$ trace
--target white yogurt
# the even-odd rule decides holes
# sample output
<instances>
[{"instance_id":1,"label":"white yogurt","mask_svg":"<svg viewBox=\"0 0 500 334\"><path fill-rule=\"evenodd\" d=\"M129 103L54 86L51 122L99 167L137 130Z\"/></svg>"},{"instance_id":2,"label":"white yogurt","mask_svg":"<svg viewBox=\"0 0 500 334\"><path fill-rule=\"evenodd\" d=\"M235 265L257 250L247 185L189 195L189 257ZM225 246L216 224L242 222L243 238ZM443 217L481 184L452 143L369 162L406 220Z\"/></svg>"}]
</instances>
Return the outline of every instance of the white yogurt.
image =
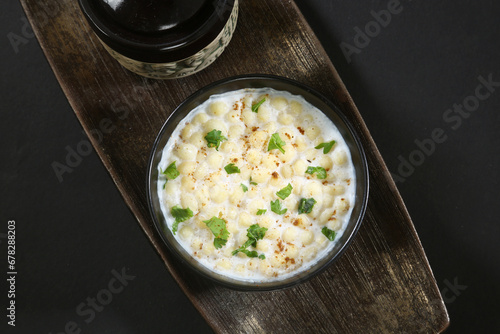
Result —
<instances>
[{"instance_id":1,"label":"white yogurt","mask_svg":"<svg viewBox=\"0 0 500 334\"><path fill-rule=\"evenodd\" d=\"M171 207L190 208L194 217L178 224L176 239L192 256L209 269L226 276L250 282L264 282L281 280L308 269L329 251L344 232L354 204L356 180L349 150L343 138L331 120L301 97L282 91L265 88L240 90L212 96L204 103L194 109L179 123L164 149L158 169L160 173L158 192L162 210L171 231L175 220L171 213ZM264 238L257 241L257 247L248 247L248 251L256 251L261 257L251 258L242 253L231 254L247 240L247 229L254 224L267 228ZM204 222L215 216L224 220L229 234L226 244L217 250L214 245L214 235ZM226 140L222 141L218 150L208 147L205 137L213 129L221 131ZM174 161L181 175L167 182L162 172ZM268 150L269 141L276 132L284 142L284 154L278 149ZM298 213L299 201L304 198L316 201L311 213ZM318 179L318 173L306 174L308 166L325 168L326 179ZM284 201L275 194L289 184L293 186L292 192ZM271 203L277 200L287 211L283 215L271 211ZM328 153L314 147L333 140L337 142ZM322 232L324 227L337 233L334 241L330 241ZM239 173L228 174L224 167L231 163L238 167ZM250 107L265 98L264 102L255 113ZM258 209L267 210L263 215L257 215ZM250 184L250 178L258 184Z\"/></svg>"}]
</instances>

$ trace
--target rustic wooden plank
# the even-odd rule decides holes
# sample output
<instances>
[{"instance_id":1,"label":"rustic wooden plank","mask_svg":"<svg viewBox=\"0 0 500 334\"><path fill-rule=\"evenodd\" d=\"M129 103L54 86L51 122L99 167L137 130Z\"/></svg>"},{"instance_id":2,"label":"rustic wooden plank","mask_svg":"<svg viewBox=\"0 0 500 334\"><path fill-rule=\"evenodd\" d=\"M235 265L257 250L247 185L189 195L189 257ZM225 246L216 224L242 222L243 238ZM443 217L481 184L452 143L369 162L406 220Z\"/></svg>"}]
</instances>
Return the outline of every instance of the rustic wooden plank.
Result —
<instances>
[{"instance_id":1,"label":"rustic wooden plank","mask_svg":"<svg viewBox=\"0 0 500 334\"><path fill-rule=\"evenodd\" d=\"M232 42L220 58L209 68L195 75L173 81L159 81L143 78L128 72L107 54L87 25L75 0L20 0L51 66L78 118L125 200L149 239L177 282L214 330L221 333L271 333L280 331L294 333L439 333L448 326L448 315L421 245L405 206L370 134L346 89L320 43L293 2L276 0L242 1L238 26ZM323 273L308 282L287 290L262 293L237 292L216 285L192 274L169 253L155 230L147 208L145 182L147 161L155 137L161 126L176 105L196 90L218 79L244 73L267 73L285 76L300 81L317 89L337 104L356 127L365 148L370 169L370 197L365 220L353 243L341 259Z\"/></svg>"}]
</instances>

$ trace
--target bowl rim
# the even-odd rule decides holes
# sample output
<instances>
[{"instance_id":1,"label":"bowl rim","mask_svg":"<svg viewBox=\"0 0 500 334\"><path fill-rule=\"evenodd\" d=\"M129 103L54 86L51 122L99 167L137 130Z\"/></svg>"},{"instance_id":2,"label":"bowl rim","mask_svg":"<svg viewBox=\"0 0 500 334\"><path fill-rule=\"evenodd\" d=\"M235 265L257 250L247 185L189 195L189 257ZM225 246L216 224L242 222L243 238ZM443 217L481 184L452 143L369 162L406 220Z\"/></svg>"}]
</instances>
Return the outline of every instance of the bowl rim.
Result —
<instances>
[{"instance_id":1,"label":"bowl rim","mask_svg":"<svg viewBox=\"0 0 500 334\"><path fill-rule=\"evenodd\" d=\"M268 74L244 74L229 77L213 82L197 90L181 102L166 119L156 137L151 150L147 166L146 184L148 207L153 223L163 242L167 247L185 267L214 282L235 290L244 291L267 291L284 289L294 286L311 279L324 271L340 258L349 246L356 235L364 219L369 199L369 170L366 155L360 137L352 124L340 109L322 94L311 87L292 79L280 76ZM286 85L291 85L316 97L329 107L342 121L352 138L360 159L359 167L363 177L361 186L363 190L361 201L355 204L360 206L356 221L352 223L352 215L348 222L354 224L348 237L335 254L323 256L324 262L319 267L314 266L298 274L298 278L289 282L276 281L264 282L262 284L236 280L226 281L227 277L216 273L205 267L206 271L200 270L189 263L174 245L169 242L161 222L157 220L152 195L152 182L153 168L157 168L157 164L153 165L159 144L165 133L170 122L183 107L202 95L220 86L243 82L251 82L261 80L272 82L280 82ZM224 280L211 276L208 272L225 278ZM322 111L337 127L339 127L329 115ZM276 89L272 87L259 85L261 88L267 87L279 91L284 89ZM317 108L314 103L310 102L306 97L301 95L305 100ZM242 87L237 89L254 88L252 87ZM224 92L232 91L236 89L229 89ZM209 96L221 93L215 92ZM191 110L181 117L186 116ZM294 275L286 279L294 278ZM191 259L197 260L189 255Z\"/></svg>"}]
</instances>

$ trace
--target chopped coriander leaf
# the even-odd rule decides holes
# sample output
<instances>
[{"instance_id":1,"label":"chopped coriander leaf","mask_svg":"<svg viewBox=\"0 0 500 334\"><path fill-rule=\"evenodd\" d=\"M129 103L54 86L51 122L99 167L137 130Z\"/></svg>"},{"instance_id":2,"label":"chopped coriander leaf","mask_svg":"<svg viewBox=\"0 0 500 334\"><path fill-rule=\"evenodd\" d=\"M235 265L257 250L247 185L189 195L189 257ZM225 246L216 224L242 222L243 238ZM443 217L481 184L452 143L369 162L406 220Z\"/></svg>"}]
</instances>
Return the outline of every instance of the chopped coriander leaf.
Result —
<instances>
[{"instance_id":1,"label":"chopped coriander leaf","mask_svg":"<svg viewBox=\"0 0 500 334\"><path fill-rule=\"evenodd\" d=\"M226 244L229 236L229 232L226 228L226 222L222 219L218 218L214 216L210 219L211 220L203 221L212 232L215 236L214 241L214 245L217 250Z\"/></svg>"},{"instance_id":2,"label":"chopped coriander leaf","mask_svg":"<svg viewBox=\"0 0 500 334\"><path fill-rule=\"evenodd\" d=\"M306 213L311 213L314 205L317 203L315 199L313 198L308 199L302 198L299 203L299 207L298 210L299 214Z\"/></svg>"},{"instance_id":3,"label":"chopped coriander leaf","mask_svg":"<svg viewBox=\"0 0 500 334\"><path fill-rule=\"evenodd\" d=\"M257 241L263 239L265 235L265 234L268 229L264 227L261 227L257 224L252 224L247 230L247 237L254 240L252 244L253 247L257 247L256 246Z\"/></svg>"},{"instance_id":4,"label":"chopped coriander leaf","mask_svg":"<svg viewBox=\"0 0 500 334\"><path fill-rule=\"evenodd\" d=\"M248 191L248 187L245 185L241 183L240 186L242 187L243 191L243 192L247 192Z\"/></svg>"},{"instance_id":5,"label":"chopped coriander leaf","mask_svg":"<svg viewBox=\"0 0 500 334\"><path fill-rule=\"evenodd\" d=\"M242 249L238 251L241 252L247 255L247 256L252 258L259 257L258 253L256 252L258 251L250 251L246 249Z\"/></svg>"},{"instance_id":6,"label":"chopped coriander leaf","mask_svg":"<svg viewBox=\"0 0 500 334\"><path fill-rule=\"evenodd\" d=\"M249 251L245 249L250 246L254 243L254 240L252 239L247 239L247 240L243 245L236 249L231 253L233 256L237 254L238 252L242 252L248 255L247 251L248 253ZM253 256L248 256L251 257Z\"/></svg>"},{"instance_id":7,"label":"chopped coriander leaf","mask_svg":"<svg viewBox=\"0 0 500 334\"><path fill-rule=\"evenodd\" d=\"M252 177L250 177L250 182L249 180L250 185L258 185L257 182L252 181Z\"/></svg>"},{"instance_id":8,"label":"chopped coriander leaf","mask_svg":"<svg viewBox=\"0 0 500 334\"><path fill-rule=\"evenodd\" d=\"M286 208L282 210L281 205L281 204L278 199L275 202L271 201L271 211L275 212L277 214L282 215L286 213L287 211L287 209Z\"/></svg>"},{"instance_id":9,"label":"chopped coriander leaf","mask_svg":"<svg viewBox=\"0 0 500 334\"><path fill-rule=\"evenodd\" d=\"M260 227L258 224L254 224L247 229L247 234L248 240L240 247L234 250L232 253L233 256L240 252L244 253L249 257L257 257L261 259L265 259L265 254L258 255L257 251L250 251L246 249L250 246L255 248L257 245L257 241L263 239L265 234L268 229L264 227Z\"/></svg>"},{"instance_id":10,"label":"chopped coriander leaf","mask_svg":"<svg viewBox=\"0 0 500 334\"><path fill-rule=\"evenodd\" d=\"M215 238L214 237L214 241L213 243L215 248L218 249L222 248L227 243L227 239Z\"/></svg>"},{"instance_id":11,"label":"chopped coriander leaf","mask_svg":"<svg viewBox=\"0 0 500 334\"><path fill-rule=\"evenodd\" d=\"M283 200L285 200L291 193L293 188L291 184L289 183L288 185L277 192L276 195Z\"/></svg>"},{"instance_id":12,"label":"chopped coriander leaf","mask_svg":"<svg viewBox=\"0 0 500 334\"><path fill-rule=\"evenodd\" d=\"M318 179L325 179L327 175L327 174L326 170L322 167L315 167L309 166L306 171L305 173L313 175L315 172Z\"/></svg>"},{"instance_id":13,"label":"chopped coriander leaf","mask_svg":"<svg viewBox=\"0 0 500 334\"><path fill-rule=\"evenodd\" d=\"M322 143L315 147L315 149L319 149L323 148L323 153L325 154L329 153L333 146L337 142L334 140L330 142L326 142Z\"/></svg>"},{"instance_id":14,"label":"chopped coriander leaf","mask_svg":"<svg viewBox=\"0 0 500 334\"><path fill-rule=\"evenodd\" d=\"M336 236L336 232L332 230L331 230L325 226L326 227L323 227L321 231L330 241L334 241L334 240Z\"/></svg>"},{"instance_id":15,"label":"chopped coriander leaf","mask_svg":"<svg viewBox=\"0 0 500 334\"><path fill-rule=\"evenodd\" d=\"M316 170L316 167L308 166L308 167L305 172L305 173L313 175Z\"/></svg>"},{"instance_id":16,"label":"chopped coriander leaf","mask_svg":"<svg viewBox=\"0 0 500 334\"><path fill-rule=\"evenodd\" d=\"M165 175L167 179L163 185L163 189L165 189L165 187L169 179L172 180L178 177L180 174L175 165L176 161L174 161L162 172L161 173Z\"/></svg>"},{"instance_id":17,"label":"chopped coriander leaf","mask_svg":"<svg viewBox=\"0 0 500 334\"><path fill-rule=\"evenodd\" d=\"M227 139L226 137L222 136L222 132L214 129L208 133L207 134L204 138L207 142L207 146L210 147L208 148L215 147L217 151L222 141Z\"/></svg>"},{"instance_id":18,"label":"chopped coriander leaf","mask_svg":"<svg viewBox=\"0 0 500 334\"><path fill-rule=\"evenodd\" d=\"M233 164L235 163L230 163L224 167L225 171L229 174L240 173L240 169L235 165Z\"/></svg>"},{"instance_id":19,"label":"chopped coriander leaf","mask_svg":"<svg viewBox=\"0 0 500 334\"><path fill-rule=\"evenodd\" d=\"M258 102L259 103L253 104L251 108L252 112L257 113L260 106L264 103L266 99L264 97L263 99Z\"/></svg>"},{"instance_id":20,"label":"chopped coriander leaf","mask_svg":"<svg viewBox=\"0 0 500 334\"><path fill-rule=\"evenodd\" d=\"M175 236L176 233L178 228L178 224L187 220L192 217L193 217L193 213L190 208L183 209L180 207L176 205L176 206L172 207L171 212L172 215L175 219L174 223L172 227L172 231Z\"/></svg>"},{"instance_id":21,"label":"chopped coriander leaf","mask_svg":"<svg viewBox=\"0 0 500 334\"><path fill-rule=\"evenodd\" d=\"M267 209L258 209L257 214L258 215L262 215L266 213L267 211Z\"/></svg>"},{"instance_id":22,"label":"chopped coriander leaf","mask_svg":"<svg viewBox=\"0 0 500 334\"><path fill-rule=\"evenodd\" d=\"M268 151L275 149L279 149L282 153L285 153L285 150L282 148L287 144L280 138L279 133L274 133L271 137L271 138L268 145Z\"/></svg>"},{"instance_id":23,"label":"chopped coriander leaf","mask_svg":"<svg viewBox=\"0 0 500 334\"><path fill-rule=\"evenodd\" d=\"M167 178L168 179L172 180L178 177L180 174L175 165L176 161L174 161L162 172Z\"/></svg>"}]
</instances>

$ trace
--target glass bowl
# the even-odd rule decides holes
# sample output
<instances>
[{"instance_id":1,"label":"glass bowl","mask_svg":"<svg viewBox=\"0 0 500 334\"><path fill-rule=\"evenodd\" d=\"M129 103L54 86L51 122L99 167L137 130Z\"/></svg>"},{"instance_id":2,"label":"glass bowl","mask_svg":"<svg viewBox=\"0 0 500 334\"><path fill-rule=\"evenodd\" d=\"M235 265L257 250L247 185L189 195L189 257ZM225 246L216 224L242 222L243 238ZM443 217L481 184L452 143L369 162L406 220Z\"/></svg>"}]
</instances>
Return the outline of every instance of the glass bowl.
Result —
<instances>
[{"instance_id":1,"label":"glass bowl","mask_svg":"<svg viewBox=\"0 0 500 334\"><path fill-rule=\"evenodd\" d=\"M168 118L159 133L154 143L149 161L147 173L147 192L150 211L156 228L167 246L180 260L197 273L227 287L239 290L262 291L280 289L293 286L309 279L324 270L342 255L354 237L363 219L368 200L369 186L369 174L365 154L359 138L352 125L337 107L322 95L310 87L293 80L277 76L256 74L232 77L213 83L201 89L189 97L178 106ZM295 95L299 95L330 118L339 130L350 150L356 178L355 201L351 215L345 230L332 249L311 267L307 270L281 280L257 283L230 278L217 273L205 267L194 258L181 246L167 226L161 209L157 191L158 187L158 165L161 159L163 149L167 143L172 133L181 120L193 109L205 101L212 95L247 88L264 88L266 87L281 91L287 91Z\"/></svg>"}]
</instances>

